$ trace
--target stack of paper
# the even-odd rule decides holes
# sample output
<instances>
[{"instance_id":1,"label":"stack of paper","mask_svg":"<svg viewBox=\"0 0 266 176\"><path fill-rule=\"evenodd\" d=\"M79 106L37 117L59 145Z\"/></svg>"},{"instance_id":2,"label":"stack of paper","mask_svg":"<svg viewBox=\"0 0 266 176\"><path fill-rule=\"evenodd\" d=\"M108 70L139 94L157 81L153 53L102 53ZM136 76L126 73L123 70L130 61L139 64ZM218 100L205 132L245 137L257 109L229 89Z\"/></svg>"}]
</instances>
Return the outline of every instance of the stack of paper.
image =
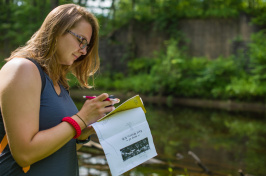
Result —
<instances>
[{"instance_id":1,"label":"stack of paper","mask_svg":"<svg viewBox=\"0 0 266 176\"><path fill-rule=\"evenodd\" d=\"M141 99L138 95L128 100L119 106L113 111L97 122L92 125L94 128L105 153L111 172L113 176L119 175L127 171L148 160L157 155L150 129L145 116L146 111L143 104Z\"/></svg>"}]
</instances>

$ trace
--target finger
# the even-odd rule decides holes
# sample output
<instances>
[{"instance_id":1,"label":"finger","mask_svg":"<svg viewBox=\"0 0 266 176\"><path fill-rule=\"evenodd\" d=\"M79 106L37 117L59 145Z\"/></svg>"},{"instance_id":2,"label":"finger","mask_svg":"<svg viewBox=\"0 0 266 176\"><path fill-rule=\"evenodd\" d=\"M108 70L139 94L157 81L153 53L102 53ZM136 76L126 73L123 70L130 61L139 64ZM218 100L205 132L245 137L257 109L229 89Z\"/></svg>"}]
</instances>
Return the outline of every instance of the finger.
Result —
<instances>
[{"instance_id":1,"label":"finger","mask_svg":"<svg viewBox=\"0 0 266 176\"><path fill-rule=\"evenodd\" d=\"M111 104L105 107L115 106L113 105L116 104L120 102L121 101L117 98L113 99L112 99L109 101Z\"/></svg>"},{"instance_id":2,"label":"finger","mask_svg":"<svg viewBox=\"0 0 266 176\"><path fill-rule=\"evenodd\" d=\"M119 103L120 101L120 99L116 98L111 100L113 104Z\"/></svg>"},{"instance_id":3,"label":"finger","mask_svg":"<svg viewBox=\"0 0 266 176\"><path fill-rule=\"evenodd\" d=\"M103 101L108 98L109 95L106 93L104 93L102 94L95 98L95 99L99 101Z\"/></svg>"},{"instance_id":4,"label":"finger","mask_svg":"<svg viewBox=\"0 0 266 176\"><path fill-rule=\"evenodd\" d=\"M112 100L108 101L103 101L105 107L109 107L114 105L115 104L114 101L110 101Z\"/></svg>"},{"instance_id":5,"label":"finger","mask_svg":"<svg viewBox=\"0 0 266 176\"><path fill-rule=\"evenodd\" d=\"M113 106L107 106L109 107L105 107L105 112L107 112L107 113L112 111L116 108Z\"/></svg>"}]
</instances>

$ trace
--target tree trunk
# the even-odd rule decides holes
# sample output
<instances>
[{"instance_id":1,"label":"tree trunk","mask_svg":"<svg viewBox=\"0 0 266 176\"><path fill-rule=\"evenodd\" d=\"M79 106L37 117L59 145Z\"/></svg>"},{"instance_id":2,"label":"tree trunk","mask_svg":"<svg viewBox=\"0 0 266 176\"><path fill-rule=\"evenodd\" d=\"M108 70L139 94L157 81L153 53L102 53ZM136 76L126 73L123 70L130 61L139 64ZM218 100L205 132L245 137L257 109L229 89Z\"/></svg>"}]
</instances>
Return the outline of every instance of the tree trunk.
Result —
<instances>
[{"instance_id":1,"label":"tree trunk","mask_svg":"<svg viewBox=\"0 0 266 176\"><path fill-rule=\"evenodd\" d=\"M112 4L111 5L109 14L110 16L109 17L114 20L115 18L116 9L115 6L115 0L112 0Z\"/></svg>"},{"instance_id":2,"label":"tree trunk","mask_svg":"<svg viewBox=\"0 0 266 176\"><path fill-rule=\"evenodd\" d=\"M132 1L132 18L129 25L128 30L128 37L129 45L130 59L133 59L135 57L136 53L135 51L136 51L135 39L133 30L135 21L134 19L134 15L135 11L136 0L132 0L131 3Z\"/></svg>"}]
</instances>

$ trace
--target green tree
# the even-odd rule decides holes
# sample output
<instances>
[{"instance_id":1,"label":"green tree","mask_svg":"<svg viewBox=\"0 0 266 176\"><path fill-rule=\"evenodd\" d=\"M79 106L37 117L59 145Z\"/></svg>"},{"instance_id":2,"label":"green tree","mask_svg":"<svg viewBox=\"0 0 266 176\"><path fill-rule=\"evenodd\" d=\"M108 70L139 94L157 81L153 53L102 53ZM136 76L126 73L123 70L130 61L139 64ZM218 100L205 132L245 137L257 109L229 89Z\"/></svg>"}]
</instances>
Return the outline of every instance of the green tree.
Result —
<instances>
[{"instance_id":1,"label":"green tree","mask_svg":"<svg viewBox=\"0 0 266 176\"><path fill-rule=\"evenodd\" d=\"M8 57L11 51L20 46L25 44L26 41L29 40L32 35L38 30L46 16L49 12L57 6L61 4L70 3L74 2L71 0L40 0L42 1L36 0L5 0L0 2L0 33L2 34L0 37L0 53L1 59ZM79 1L80 5L86 6L87 1Z\"/></svg>"}]
</instances>

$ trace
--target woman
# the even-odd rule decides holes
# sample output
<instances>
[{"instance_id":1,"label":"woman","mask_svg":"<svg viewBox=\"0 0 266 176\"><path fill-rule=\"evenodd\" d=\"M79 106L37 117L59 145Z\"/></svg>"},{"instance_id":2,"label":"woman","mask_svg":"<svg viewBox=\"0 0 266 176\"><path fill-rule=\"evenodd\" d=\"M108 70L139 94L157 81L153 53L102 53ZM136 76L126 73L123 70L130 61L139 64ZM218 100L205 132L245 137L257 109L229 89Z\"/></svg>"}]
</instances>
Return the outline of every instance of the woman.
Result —
<instances>
[{"instance_id":1,"label":"woman","mask_svg":"<svg viewBox=\"0 0 266 176\"><path fill-rule=\"evenodd\" d=\"M104 93L93 99L86 101L79 112L69 95L66 75L70 70L77 78L81 86L90 88L87 82L89 76L93 76L99 67L98 46L98 32L99 26L96 18L84 8L73 4L67 4L58 7L49 13L41 27L24 46L15 50L7 60L8 61L2 68L0 72L0 105L2 116L0 119L0 142L6 133L8 145L0 155L0 171L1 175L46 175L54 175L71 176L78 175L78 165L76 149L80 148L80 145L75 142L84 143L94 131L89 125L93 123L115 108L112 105L119 101L104 101L109 95ZM21 170L26 167L28 170ZM38 64L42 68L38 69Z\"/></svg>"}]
</instances>

